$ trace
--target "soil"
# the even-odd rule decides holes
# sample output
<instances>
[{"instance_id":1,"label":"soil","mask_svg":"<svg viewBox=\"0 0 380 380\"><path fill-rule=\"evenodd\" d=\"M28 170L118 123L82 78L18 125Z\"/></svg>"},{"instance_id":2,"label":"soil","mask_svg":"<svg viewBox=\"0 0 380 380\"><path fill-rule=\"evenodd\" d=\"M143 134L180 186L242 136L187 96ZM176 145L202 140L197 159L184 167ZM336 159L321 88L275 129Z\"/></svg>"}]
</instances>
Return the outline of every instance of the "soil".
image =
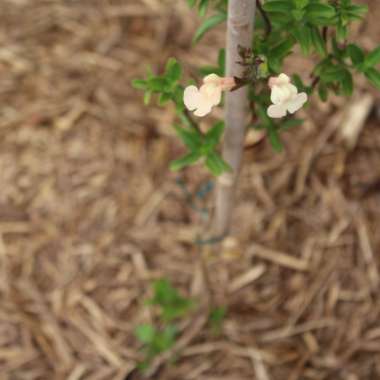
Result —
<instances>
[{"instance_id":1,"label":"soil","mask_svg":"<svg viewBox=\"0 0 380 380\"><path fill-rule=\"evenodd\" d=\"M350 99L332 98L326 105L314 98L309 107L298 114L306 119L304 125L283 134L285 152L275 153L266 139L246 150L231 235L221 244L198 244L212 216L213 179L200 166L171 174L167 165L184 151L173 134L174 108L144 107L141 93L130 86L131 79L144 76L149 64L158 73L171 55L184 63L187 78L196 78L198 65L215 63L217 51L224 43L224 26L217 28L192 49L191 38L200 21L184 1L142 0L138 2L115 0L2 0L0 12L0 379L9 380L137 380L145 377L134 369L142 357L141 346L133 333L138 324L157 322L156 311L145 304L155 279L168 278L183 294L194 299L197 306L181 323L178 351L174 362L161 357L150 367L149 378L160 380L361 380L380 379L380 254L380 147L379 94L362 77L356 77L356 94ZM354 27L354 39L370 50L380 43L379 0L368 0L369 18ZM207 320L209 312L218 306L226 309L226 316L217 335ZM308 76L303 58L288 61L289 70ZM355 128L350 111L355 106L366 116ZM204 118L204 129L223 112L216 110L211 118Z\"/></svg>"}]
</instances>

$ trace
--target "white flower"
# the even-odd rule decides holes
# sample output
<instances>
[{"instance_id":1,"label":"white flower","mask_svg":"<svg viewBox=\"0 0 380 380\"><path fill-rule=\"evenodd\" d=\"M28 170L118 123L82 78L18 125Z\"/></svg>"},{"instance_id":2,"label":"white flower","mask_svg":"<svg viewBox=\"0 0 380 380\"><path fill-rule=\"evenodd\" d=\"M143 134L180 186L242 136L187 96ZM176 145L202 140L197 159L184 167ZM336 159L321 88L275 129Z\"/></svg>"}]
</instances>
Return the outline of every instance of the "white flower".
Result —
<instances>
[{"instance_id":1,"label":"white flower","mask_svg":"<svg viewBox=\"0 0 380 380\"><path fill-rule=\"evenodd\" d=\"M187 109L194 111L194 115L201 117L211 112L213 106L215 106L219 104L221 100L221 95L223 90L230 90L236 85L233 77L220 77L215 74L210 74L203 79L203 84L199 89L195 86L189 86L185 88L184 95L184 103Z\"/></svg>"},{"instance_id":2,"label":"white flower","mask_svg":"<svg viewBox=\"0 0 380 380\"><path fill-rule=\"evenodd\" d=\"M307 94L303 92L298 94L298 90L294 85L290 83L290 79L287 75L282 73L278 77L274 77L270 78L269 82L269 86L271 89L271 100L273 104L267 109L267 113L269 117L276 118L280 118L286 116L287 112L292 114L301 108L307 100Z\"/></svg>"}]
</instances>

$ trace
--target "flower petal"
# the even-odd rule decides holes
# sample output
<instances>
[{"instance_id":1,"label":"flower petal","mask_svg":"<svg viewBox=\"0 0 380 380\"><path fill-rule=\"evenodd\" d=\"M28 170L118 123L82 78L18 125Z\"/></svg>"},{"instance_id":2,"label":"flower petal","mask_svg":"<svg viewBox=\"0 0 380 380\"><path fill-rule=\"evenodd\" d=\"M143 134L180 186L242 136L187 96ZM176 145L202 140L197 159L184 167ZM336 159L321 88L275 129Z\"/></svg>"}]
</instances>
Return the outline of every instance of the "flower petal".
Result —
<instances>
[{"instance_id":1,"label":"flower petal","mask_svg":"<svg viewBox=\"0 0 380 380\"><path fill-rule=\"evenodd\" d=\"M294 85L289 83L286 87L287 87L292 98L296 95L297 95L298 91L297 87Z\"/></svg>"},{"instance_id":2,"label":"flower petal","mask_svg":"<svg viewBox=\"0 0 380 380\"><path fill-rule=\"evenodd\" d=\"M272 105L268 107L267 112L268 116L272 118L280 118L286 116L286 108L284 105L280 104L278 105Z\"/></svg>"},{"instance_id":3,"label":"flower petal","mask_svg":"<svg viewBox=\"0 0 380 380\"><path fill-rule=\"evenodd\" d=\"M210 103L204 102L195 110L194 114L195 116L202 117L206 115L211 112L212 108L212 106Z\"/></svg>"},{"instance_id":4,"label":"flower petal","mask_svg":"<svg viewBox=\"0 0 380 380\"><path fill-rule=\"evenodd\" d=\"M208 102L212 106L218 105L220 103L222 90L220 86L217 86L213 84L205 84L200 88L200 92L204 97L204 101Z\"/></svg>"},{"instance_id":5,"label":"flower petal","mask_svg":"<svg viewBox=\"0 0 380 380\"><path fill-rule=\"evenodd\" d=\"M286 84L290 83L290 78L286 74L282 73L277 77L278 84Z\"/></svg>"},{"instance_id":6,"label":"flower petal","mask_svg":"<svg viewBox=\"0 0 380 380\"><path fill-rule=\"evenodd\" d=\"M200 105L201 99L202 98L199 91L197 87L192 85L185 88L184 93L184 103L187 109L191 111L195 110Z\"/></svg>"},{"instance_id":7,"label":"flower petal","mask_svg":"<svg viewBox=\"0 0 380 380\"><path fill-rule=\"evenodd\" d=\"M203 83L206 84L211 83L215 85L221 85L222 78L220 77L216 74L212 73L203 78Z\"/></svg>"},{"instance_id":8,"label":"flower petal","mask_svg":"<svg viewBox=\"0 0 380 380\"><path fill-rule=\"evenodd\" d=\"M276 85L272 87L271 96L271 100L273 104L280 104L284 102L289 94L287 90L281 86Z\"/></svg>"},{"instance_id":9,"label":"flower petal","mask_svg":"<svg viewBox=\"0 0 380 380\"><path fill-rule=\"evenodd\" d=\"M292 114L301 108L307 100L307 94L303 92L299 94L287 104L287 110Z\"/></svg>"}]
</instances>

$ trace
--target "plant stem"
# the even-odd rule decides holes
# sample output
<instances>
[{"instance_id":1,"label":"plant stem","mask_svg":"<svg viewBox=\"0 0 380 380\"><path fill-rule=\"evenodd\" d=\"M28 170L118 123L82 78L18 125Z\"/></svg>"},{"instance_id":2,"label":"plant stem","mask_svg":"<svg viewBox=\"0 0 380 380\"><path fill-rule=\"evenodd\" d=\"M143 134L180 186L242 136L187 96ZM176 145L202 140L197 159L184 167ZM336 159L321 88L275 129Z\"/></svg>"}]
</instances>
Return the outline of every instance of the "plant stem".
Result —
<instances>
[{"instance_id":1,"label":"plant stem","mask_svg":"<svg viewBox=\"0 0 380 380\"><path fill-rule=\"evenodd\" d=\"M262 17L264 21L266 29L266 36L267 36L271 33L272 29L272 26L270 20L268 16L262 7L260 0L256 0L256 6Z\"/></svg>"},{"instance_id":2,"label":"plant stem","mask_svg":"<svg viewBox=\"0 0 380 380\"><path fill-rule=\"evenodd\" d=\"M186 108L183 112L183 114L179 116L182 116L185 120L185 124L187 124L192 128L196 130L201 136L202 134L202 133L198 125L192 118L192 117L187 109Z\"/></svg>"},{"instance_id":3,"label":"plant stem","mask_svg":"<svg viewBox=\"0 0 380 380\"><path fill-rule=\"evenodd\" d=\"M228 233L230 225L234 202L234 196L240 168L243 150L246 126L249 121L250 115L248 104L248 88L246 86L233 92L226 93L225 112L225 117L226 127L223 148L223 158L231 167L233 171L224 173L218 178L216 200L215 220L214 225L215 231L218 236L224 236ZM244 68L237 63L239 61L238 46L251 48L252 43L256 2L251 0L230 0L228 6L227 33L226 64L226 76L242 76Z\"/></svg>"}]
</instances>

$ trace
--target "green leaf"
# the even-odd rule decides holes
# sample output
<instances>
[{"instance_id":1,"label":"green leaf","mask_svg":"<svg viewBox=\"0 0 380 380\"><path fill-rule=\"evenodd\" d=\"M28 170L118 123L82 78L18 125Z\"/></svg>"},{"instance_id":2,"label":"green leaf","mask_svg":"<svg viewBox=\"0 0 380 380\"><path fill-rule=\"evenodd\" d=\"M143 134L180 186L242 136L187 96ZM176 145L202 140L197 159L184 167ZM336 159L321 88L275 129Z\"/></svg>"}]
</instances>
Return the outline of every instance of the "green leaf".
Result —
<instances>
[{"instance_id":1,"label":"green leaf","mask_svg":"<svg viewBox=\"0 0 380 380\"><path fill-rule=\"evenodd\" d=\"M315 27L311 28L311 37L312 43L315 49L322 57L326 56L327 53L326 44L320 33L319 29Z\"/></svg>"},{"instance_id":2,"label":"green leaf","mask_svg":"<svg viewBox=\"0 0 380 380\"><path fill-rule=\"evenodd\" d=\"M272 48L268 55L268 64L271 69L276 72L277 72L281 71L282 61L285 57L285 56L289 54L295 42L295 40L291 37L281 42Z\"/></svg>"},{"instance_id":3,"label":"green leaf","mask_svg":"<svg viewBox=\"0 0 380 380\"><path fill-rule=\"evenodd\" d=\"M153 78L152 78L147 81L148 87L151 91L156 92L164 92L170 90L170 83L166 78L160 77L155 77Z\"/></svg>"},{"instance_id":4,"label":"green leaf","mask_svg":"<svg viewBox=\"0 0 380 380\"><path fill-rule=\"evenodd\" d=\"M224 76L225 72L225 55L226 57L225 49L223 48L219 50L218 56L218 60L217 60L219 68L219 74L217 75Z\"/></svg>"},{"instance_id":5,"label":"green leaf","mask_svg":"<svg viewBox=\"0 0 380 380\"><path fill-rule=\"evenodd\" d=\"M373 68L370 68L365 71L365 75L372 84L373 85L379 90L380 90L380 72L377 70Z\"/></svg>"},{"instance_id":6,"label":"green leaf","mask_svg":"<svg viewBox=\"0 0 380 380\"><path fill-rule=\"evenodd\" d=\"M357 18L362 18L368 11L368 6L366 5L353 4L346 8L346 9L349 15L353 16Z\"/></svg>"},{"instance_id":7,"label":"green leaf","mask_svg":"<svg viewBox=\"0 0 380 380\"><path fill-rule=\"evenodd\" d=\"M181 170L182 169L187 166L193 165L194 164L199 160L201 156L201 152L192 152L178 159L174 160L170 162L170 170L175 171Z\"/></svg>"},{"instance_id":8,"label":"green leaf","mask_svg":"<svg viewBox=\"0 0 380 380\"><path fill-rule=\"evenodd\" d=\"M208 6L209 4L209 0L201 0L198 8L198 12L200 17L204 17L207 11Z\"/></svg>"},{"instance_id":9,"label":"green leaf","mask_svg":"<svg viewBox=\"0 0 380 380\"><path fill-rule=\"evenodd\" d=\"M346 25L344 25L340 22L341 23L338 23L336 31L337 40L340 42L344 42L346 39L348 34L348 30Z\"/></svg>"},{"instance_id":10,"label":"green leaf","mask_svg":"<svg viewBox=\"0 0 380 380\"><path fill-rule=\"evenodd\" d=\"M298 74L293 74L292 77L292 81L299 91L300 92L305 91L307 87L303 82L301 78Z\"/></svg>"},{"instance_id":11,"label":"green leaf","mask_svg":"<svg viewBox=\"0 0 380 380\"><path fill-rule=\"evenodd\" d=\"M218 153L214 152L210 152L207 156L205 163L207 168L210 170L213 175L218 176L222 174L222 173L226 171L231 170L228 164L222 159Z\"/></svg>"},{"instance_id":12,"label":"green leaf","mask_svg":"<svg viewBox=\"0 0 380 380\"><path fill-rule=\"evenodd\" d=\"M304 55L308 55L310 51L312 41L312 37L310 28L307 26L297 26L292 30L292 34L299 43L301 47L301 49Z\"/></svg>"},{"instance_id":13,"label":"green leaf","mask_svg":"<svg viewBox=\"0 0 380 380\"><path fill-rule=\"evenodd\" d=\"M334 82L341 79L342 77L342 67L340 66L328 65L330 66L326 66L321 72L321 77L323 81L327 83Z\"/></svg>"},{"instance_id":14,"label":"green leaf","mask_svg":"<svg viewBox=\"0 0 380 380\"><path fill-rule=\"evenodd\" d=\"M271 12L270 15L270 21L273 23L271 24L279 25L283 27L293 21L293 16L294 18L293 11L290 12L285 13L283 12Z\"/></svg>"},{"instance_id":15,"label":"green leaf","mask_svg":"<svg viewBox=\"0 0 380 380\"><path fill-rule=\"evenodd\" d=\"M281 42L271 49L270 54L271 57L281 58L285 57L289 53L292 48L294 44L294 40L291 38L289 38Z\"/></svg>"},{"instance_id":16,"label":"green leaf","mask_svg":"<svg viewBox=\"0 0 380 380\"><path fill-rule=\"evenodd\" d=\"M156 330L155 329L152 325L148 324L142 324L144 325L139 325L135 330L135 334L137 338L141 343L148 344L152 342L153 341L156 334Z\"/></svg>"},{"instance_id":17,"label":"green leaf","mask_svg":"<svg viewBox=\"0 0 380 380\"><path fill-rule=\"evenodd\" d=\"M345 96L351 96L353 92L353 81L352 74L347 69L343 69L341 73L341 80L340 80L342 91Z\"/></svg>"},{"instance_id":18,"label":"green leaf","mask_svg":"<svg viewBox=\"0 0 380 380\"><path fill-rule=\"evenodd\" d=\"M297 9L302 9L306 7L309 3L309 0L293 0L293 2L295 5Z\"/></svg>"},{"instance_id":19,"label":"green leaf","mask_svg":"<svg viewBox=\"0 0 380 380\"><path fill-rule=\"evenodd\" d=\"M353 64L353 65L357 66L363 63L365 57L363 52L361 48L354 44L349 44L346 49L349 56Z\"/></svg>"},{"instance_id":20,"label":"green leaf","mask_svg":"<svg viewBox=\"0 0 380 380\"><path fill-rule=\"evenodd\" d=\"M292 5L289 1L283 0L273 0L275 1L265 2L263 5L263 9L267 12L271 13L273 12L284 13L288 13L292 10L293 6Z\"/></svg>"},{"instance_id":21,"label":"green leaf","mask_svg":"<svg viewBox=\"0 0 380 380\"><path fill-rule=\"evenodd\" d=\"M221 121L214 124L214 125L205 135L205 137L204 142L211 148L215 147L219 142L223 133L225 126L223 121Z\"/></svg>"},{"instance_id":22,"label":"green leaf","mask_svg":"<svg viewBox=\"0 0 380 380\"><path fill-rule=\"evenodd\" d=\"M218 13L205 20L199 27L196 31L194 36L193 39L193 43L195 43L199 41L204 35L204 34L217 25L223 22L227 19L227 15L224 13Z\"/></svg>"},{"instance_id":23,"label":"green leaf","mask_svg":"<svg viewBox=\"0 0 380 380\"><path fill-rule=\"evenodd\" d=\"M167 63L166 66L165 76L170 82L174 82L178 81L181 77L182 73L182 69L180 65L175 58L170 58Z\"/></svg>"},{"instance_id":24,"label":"green leaf","mask_svg":"<svg viewBox=\"0 0 380 380\"><path fill-rule=\"evenodd\" d=\"M173 101L175 102L177 110L181 113L184 109L183 95L184 91L183 87L179 85L177 85L172 91Z\"/></svg>"},{"instance_id":25,"label":"green leaf","mask_svg":"<svg viewBox=\"0 0 380 380\"><path fill-rule=\"evenodd\" d=\"M166 326L164 330L158 335L155 343L159 352L163 352L169 349L174 345L177 334L177 329L174 325L168 324L170 325Z\"/></svg>"},{"instance_id":26,"label":"green leaf","mask_svg":"<svg viewBox=\"0 0 380 380\"><path fill-rule=\"evenodd\" d=\"M196 4L196 0L187 0L187 2L190 8L193 8L195 5Z\"/></svg>"},{"instance_id":27,"label":"green leaf","mask_svg":"<svg viewBox=\"0 0 380 380\"><path fill-rule=\"evenodd\" d=\"M365 68L368 68L373 67L380 63L380 46L379 46L373 50L365 57L364 64Z\"/></svg>"},{"instance_id":28,"label":"green leaf","mask_svg":"<svg viewBox=\"0 0 380 380\"><path fill-rule=\"evenodd\" d=\"M332 18L334 17L336 13L334 7L331 6L326 4L313 2L306 7L307 17L313 19L328 18L326 19Z\"/></svg>"},{"instance_id":29,"label":"green leaf","mask_svg":"<svg viewBox=\"0 0 380 380\"><path fill-rule=\"evenodd\" d=\"M172 97L170 93L161 93L159 97L158 104L161 106L165 105L168 101L172 99Z\"/></svg>"},{"instance_id":30,"label":"green leaf","mask_svg":"<svg viewBox=\"0 0 380 380\"><path fill-rule=\"evenodd\" d=\"M277 152L281 152L283 149L283 145L279 136L278 130L276 128L274 124L269 124L267 128L268 137L273 149Z\"/></svg>"},{"instance_id":31,"label":"green leaf","mask_svg":"<svg viewBox=\"0 0 380 380\"><path fill-rule=\"evenodd\" d=\"M132 81L132 86L137 89L145 90L147 87L147 82L144 80L139 79L135 79L133 80Z\"/></svg>"},{"instance_id":32,"label":"green leaf","mask_svg":"<svg viewBox=\"0 0 380 380\"><path fill-rule=\"evenodd\" d=\"M161 307L162 318L167 321L180 317L186 314L190 309L194 305L192 301L181 296L179 294L175 288L174 289L167 279L161 279L154 282L153 286L154 290L154 294L152 299L147 302L151 304L157 305Z\"/></svg>"},{"instance_id":33,"label":"green leaf","mask_svg":"<svg viewBox=\"0 0 380 380\"><path fill-rule=\"evenodd\" d=\"M188 129L180 127L175 125L174 127L177 134L185 145L186 146L193 152L198 150L202 144L202 138L198 131L194 129Z\"/></svg>"},{"instance_id":34,"label":"green leaf","mask_svg":"<svg viewBox=\"0 0 380 380\"><path fill-rule=\"evenodd\" d=\"M278 131L284 131L298 126L302 125L303 121L302 119L289 119L280 124Z\"/></svg>"},{"instance_id":35,"label":"green leaf","mask_svg":"<svg viewBox=\"0 0 380 380\"><path fill-rule=\"evenodd\" d=\"M304 18L305 14L305 10L303 9L293 9L291 12L291 14L295 20L299 22Z\"/></svg>"},{"instance_id":36,"label":"green leaf","mask_svg":"<svg viewBox=\"0 0 380 380\"><path fill-rule=\"evenodd\" d=\"M326 85L322 83L320 83L318 87L318 93L320 97L320 98L323 102L327 101L328 95L328 90Z\"/></svg>"}]
</instances>

